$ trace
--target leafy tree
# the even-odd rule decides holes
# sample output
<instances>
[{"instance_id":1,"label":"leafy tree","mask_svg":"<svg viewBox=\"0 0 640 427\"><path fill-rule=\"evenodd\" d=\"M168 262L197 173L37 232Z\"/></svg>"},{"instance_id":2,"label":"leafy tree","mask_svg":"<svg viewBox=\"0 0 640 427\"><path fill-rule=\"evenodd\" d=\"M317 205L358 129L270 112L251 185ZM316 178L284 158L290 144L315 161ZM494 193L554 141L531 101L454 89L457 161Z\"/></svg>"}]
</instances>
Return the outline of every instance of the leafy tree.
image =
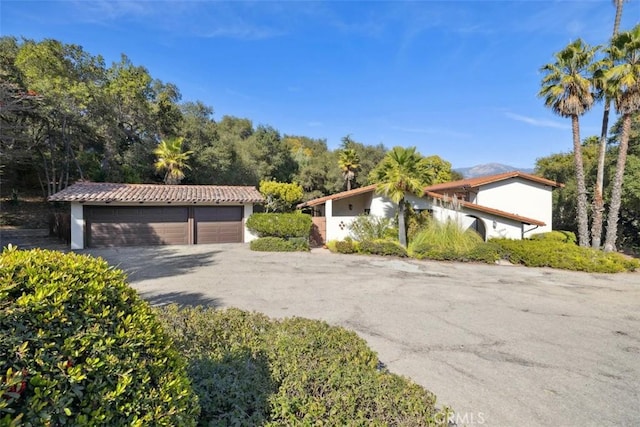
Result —
<instances>
[{"instance_id":1,"label":"leafy tree","mask_svg":"<svg viewBox=\"0 0 640 427\"><path fill-rule=\"evenodd\" d=\"M283 213L287 212L291 212L295 209L295 205L303 200L303 190L300 185L293 183L283 183L275 181L260 181L259 192L265 197L265 204L266 212L279 212Z\"/></svg>"},{"instance_id":2,"label":"leafy tree","mask_svg":"<svg viewBox=\"0 0 640 427\"><path fill-rule=\"evenodd\" d=\"M182 152L182 146L184 138L178 137L160 141L158 147L154 150L154 154L158 157L154 165L157 171L166 171L163 180L165 184L179 184L184 177L184 169L191 169L187 162L190 156L194 152L190 151Z\"/></svg>"},{"instance_id":3,"label":"leafy tree","mask_svg":"<svg viewBox=\"0 0 640 427\"><path fill-rule=\"evenodd\" d=\"M605 241L605 251L612 251L616 249L617 231L622 195L622 189L631 127L632 115L640 111L640 24L629 31L621 33L614 37L607 51L612 61L612 67L604 71L604 87L607 94L614 102L617 111L622 117L622 128L619 138L618 156L616 164L616 170L612 186L610 203L607 221L607 229Z\"/></svg>"},{"instance_id":4,"label":"leafy tree","mask_svg":"<svg viewBox=\"0 0 640 427\"><path fill-rule=\"evenodd\" d=\"M551 108L553 112L563 117L571 118L572 124L575 169L578 194L577 195L577 206L579 245L584 246L589 246L589 237L586 188L580 138L579 117L591 108L595 100L591 77L587 74L591 68L597 48L590 47L578 39L559 52L555 54L556 61L542 67L541 71L545 74L542 80L542 88L539 94L544 100L547 107Z\"/></svg>"},{"instance_id":5,"label":"leafy tree","mask_svg":"<svg viewBox=\"0 0 640 427\"><path fill-rule=\"evenodd\" d=\"M347 148L340 151L338 155L338 166L340 167L346 186L346 190L351 190L353 182L355 178L360 166L359 162L359 158L355 150L351 148Z\"/></svg>"},{"instance_id":6,"label":"leafy tree","mask_svg":"<svg viewBox=\"0 0 640 427\"><path fill-rule=\"evenodd\" d=\"M601 242L603 224L604 202L603 196L604 180L604 172L607 142L607 137L611 98L605 95L605 102L602 122L597 169L596 183L594 187L593 205L592 238L592 248L600 248ZM613 0L616 10L613 31L613 38L618 34L624 3L625 0Z\"/></svg>"},{"instance_id":7,"label":"leafy tree","mask_svg":"<svg viewBox=\"0 0 640 427\"><path fill-rule=\"evenodd\" d=\"M400 147L394 147L371 173L370 180L377 184L376 192L386 196L399 206L398 223L399 241L402 246L406 247L407 243L405 221L405 197L409 194L423 196L425 186L431 183L431 175L428 162L417 152L415 147L406 148Z\"/></svg>"}]
</instances>

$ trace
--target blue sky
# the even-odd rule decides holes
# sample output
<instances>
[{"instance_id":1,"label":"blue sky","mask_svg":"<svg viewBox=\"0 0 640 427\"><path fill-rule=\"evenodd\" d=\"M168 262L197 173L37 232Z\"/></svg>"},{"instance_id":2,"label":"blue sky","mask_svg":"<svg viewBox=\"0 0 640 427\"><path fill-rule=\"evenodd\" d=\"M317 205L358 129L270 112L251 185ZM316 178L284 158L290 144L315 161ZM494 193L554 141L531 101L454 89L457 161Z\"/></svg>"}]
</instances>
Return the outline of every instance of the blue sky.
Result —
<instances>
[{"instance_id":1,"label":"blue sky","mask_svg":"<svg viewBox=\"0 0 640 427\"><path fill-rule=\"evenodd\" d=\"M81 45L92 54L101 54L109 65L124 53L137 65L146 66L153 77L178 85L184 101L200 100L214 109L214 119L227 115L250 118L254 124L269 124L284 134L326 139L330 148L336 148L345 134L366 144L416 146L423 155L438 154L458 168L497 161L521 168L533 167L536 158L571 150L570 120L553 115L537 96L541 77L539 67L553 60L552 54L579 37L591 44L603 44L611 35L615 10L611 0L551 1L444 1L384 2L344 1L324 2L119 1L49 1L3 0L0 6L0 34L37 39L50 38ZM583 118L582 137L598 134L603 106L598 105ZM629 29L640 22L640 0L625 3L621 29Z\"/></svg>"}]
</instances>

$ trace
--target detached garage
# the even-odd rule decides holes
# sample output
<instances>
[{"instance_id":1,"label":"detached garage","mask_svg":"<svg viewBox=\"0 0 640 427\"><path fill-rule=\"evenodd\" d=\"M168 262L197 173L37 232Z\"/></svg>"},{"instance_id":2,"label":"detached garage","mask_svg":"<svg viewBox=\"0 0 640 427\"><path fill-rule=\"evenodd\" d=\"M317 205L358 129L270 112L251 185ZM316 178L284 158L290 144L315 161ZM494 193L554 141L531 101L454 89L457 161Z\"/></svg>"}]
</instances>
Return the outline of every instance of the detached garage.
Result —
<instances>
[{"instance_id":1,"label":"detached garage","mask_svg":"<svg viewBox=\"0 0 640 427\"><path fill-rule=\"evenodd\" d=\"M71 202L71 249L81 249L88 247L134 246L249 242L253 237L245 227L245 220L253 212L253 204L263 202L263 198L255 187L235 186L172 185L98 183L79 182L51 196L48 201Z\"/></svg>"}]
</instances>

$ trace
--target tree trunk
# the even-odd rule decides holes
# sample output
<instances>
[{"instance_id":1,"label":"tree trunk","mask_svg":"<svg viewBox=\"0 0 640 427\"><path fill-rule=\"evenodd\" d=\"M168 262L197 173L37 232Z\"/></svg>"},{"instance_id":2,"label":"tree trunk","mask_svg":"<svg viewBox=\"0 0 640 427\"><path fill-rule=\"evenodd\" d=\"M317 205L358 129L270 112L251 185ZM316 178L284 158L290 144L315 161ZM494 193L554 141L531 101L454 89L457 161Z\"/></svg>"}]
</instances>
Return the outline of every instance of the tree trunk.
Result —
<instances>
[{"instance_id":1,"label":"tree trunk","mask_svg":"<svg viewBox=\"0 0 640 427\"><path fill-rule=\"evenodd\" d=\"M576 171L577 191L577 200L578 238L580 246L589 246L589 236L588 223L587 202L586 189L584 172L582 154L582 147L580 142L579 119L577 115L573 115L572 118L573 142L574 150L574 163Z\"/></svg>"},{"instance_id":2,"label":"tree trunk","mask_svg":"<svg viewBox=\"0 0 640 427\"><path fill-rule=\"evenodd\" d=\"M399 241L402 246L406 248L407 246L407 242L405 222L405 208L404 197L399 202L398 207L399 205L398 216L398 229Z\"/></svg>"},{"instance_id":3,"label":"tree trunk","mask_svg":"<svg viewBox=\"0 0 640 427\"><path fill-rule=\"evenodd\" d=\"M619 212L621 204L622 188L628 148L628 144L631 122L631 114L623 114L623 119L622 130L620 136L620 140L618 156L616 166L616 171L612 188L611 199L607 221L607 229L604 250L608 252L616 251L617 228L619 217Z\"/></svg>"},{"instance_id":4,"label":"tree trunk","mask_svg":"<svg viewBox=\"0 0 640 427\"><path fill-rule=\"evenodd\" d=\"M603 116L598 158L596 184L594 190L593 211L592 234L592 247L596 249L600 249L602 236L604 205L603 193L604 175L604 171L606 155L607 139L608 124L611 100L607 98L605 101L605 106Z\"/></svg>"},{"instance_id":5,"label":"tree trunk","mask_svg":"<svg viewBox=\"0 0 640 427\"><path fill-rule=\"evenodd\" d=\"M597 170L596 184L594 190L593 210L594 214L592 225L592 248L600 249L601 243L603 225L604 203L603 195L604 173L606 154L608 125L611 100L606 97L603 116L600 143ZM616 11L613 30L613 36L617 35L619 28L623 7L624 0L614 0Z\"/></svg>"}]
</instances>

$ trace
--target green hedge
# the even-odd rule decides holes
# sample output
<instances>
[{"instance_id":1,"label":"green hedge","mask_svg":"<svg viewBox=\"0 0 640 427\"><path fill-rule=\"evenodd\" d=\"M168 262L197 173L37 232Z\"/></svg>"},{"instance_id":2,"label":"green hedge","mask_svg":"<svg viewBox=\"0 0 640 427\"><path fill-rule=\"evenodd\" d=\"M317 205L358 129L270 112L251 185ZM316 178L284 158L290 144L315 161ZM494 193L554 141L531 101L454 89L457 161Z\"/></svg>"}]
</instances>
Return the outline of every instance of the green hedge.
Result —
<instances>
[{"instance_id":1,"label":"green hedge","mask_svg":"<svg viewBox=\"0 0 640 427\"><path fill-rule=\"evenodd\" d=\"M334 240L327 242L327 247L330 251L334 253L351 254L359 252L358 246L358 242L354 241L349 237L344 240L340 241Z\"/></svg>"},{"instance_id":2,"label":"green hedge","mask_svg":"<svg viewBox=\"0 0 640 427\"><path fill-rule=\"evenodd\" d=\"M376 354L367 347L366 342L353 332L318 321L295 318L280 321L235 309L220 310L167 306L159 309L161 319L179 347L189 359L193 385L202 403L201 425L383 425L428 426L447 419L435 407L436 396L412 382L380 368Z\"/></svg>"},{"instance_id":3,"label":"green hedge","mask_svg":"<svg viewBox=\"0 0 640 427\"><path fill-rule=\"evenodd\" d=\"M606 273L615 273L627 271L633 271L640 268L640 260L629 258L617 253L609 253L589 248L580 247L574 244L561 242L553 239L541 240L517 240L499 239L490 241L500 246L503 257L513 263L534 267L548 267L578 271Z\"/></svg>"},{"instance_id":4,"label":"green hedge","mask_svg":"<svg viewBox=\"0 0 640 427\"><path fill-rule=\"evenodd\" d=\"M309 243L307 238L296 238L286 239L278 237L261 237L250 242L250 249L255 251L280 252L309 251Z\"/></svg>"},{"instance_id":5,"label":"green hedge","mask_svg":"<svg viewBox=\"0 0 640 427\"><path fill-rule=\"evenodd\" d=\"M105 261L88 256L41 250L21 251L10 247L0 254L0 384L0 425L110 425L114 426L175 425L194 426L200 409L186 374L185 364L162 329L150 307L126 284L124 272L109 267Z\"/></svg>"},{"instance_id":6,"label":"green hedge","mask_svg":"<svg viewBox=\"0 0 640 427\"><path fill-rule=\"evenodd\" d=\"M407 250L398 243L394 241L384 240L365 240L359 243L359 252L367 254L373 254L386 256L390 256L407 257Z\"/></svg>"},{"instance_id":7,"label":"green hedge","mask_svg":"<svg viewBox=\"0 0 640 427\"><path fill-rule=\"evenodd\" d=\"M535 234L530 237L531 240L557 241L560 242L577 244L577 239L575 233L569 231L565 231L555 230L548 232Z\"/></svg>"},{"instance_id":8,"label":"green hedge","mask_svg":"<svg viewBox=\"0 0 640 427\"><path fill-rule=\"evenodd\" d=\"M246 225L248 229L260 237L301 238L308 238L312 227L312 220L310 215L298 213L253 213L247 220Z\"/></svg>"}]
</instances>

